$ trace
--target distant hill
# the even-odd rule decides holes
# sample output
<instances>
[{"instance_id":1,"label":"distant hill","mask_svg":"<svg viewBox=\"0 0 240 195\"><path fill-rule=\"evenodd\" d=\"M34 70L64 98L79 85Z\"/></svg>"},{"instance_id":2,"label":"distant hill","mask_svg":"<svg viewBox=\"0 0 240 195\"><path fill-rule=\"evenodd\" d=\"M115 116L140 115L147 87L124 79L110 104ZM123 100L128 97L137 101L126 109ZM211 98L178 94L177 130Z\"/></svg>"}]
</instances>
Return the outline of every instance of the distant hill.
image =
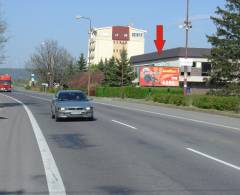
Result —
<instances>
[{"instance_id":1,"label":"distant hill","mask_svg":"<svg viewBox=\"0 0 240 195\"><path fill-rule=\"evenodd\" d=\"M7 74L11 75L14 80L22 79L25 80L29 80L31 76L31 73L26 70L27 69L15 68L0 68L0 75L3 74Z\"/></svg>"}]
</instances>

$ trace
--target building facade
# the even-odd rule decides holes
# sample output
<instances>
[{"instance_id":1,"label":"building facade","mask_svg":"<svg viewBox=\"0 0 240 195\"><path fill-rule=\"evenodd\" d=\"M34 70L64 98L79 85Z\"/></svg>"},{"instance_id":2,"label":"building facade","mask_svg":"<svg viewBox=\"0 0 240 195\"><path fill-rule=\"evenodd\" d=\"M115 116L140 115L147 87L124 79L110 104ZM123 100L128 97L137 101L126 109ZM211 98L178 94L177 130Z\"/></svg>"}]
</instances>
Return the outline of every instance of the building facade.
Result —
<instances>
[{"instance_id":1,"label":"building facade","mask_svg":"<svg viewBox=\"0 0 240 195\"><path fill-rule=\"evenodd\" d=\"M126 50L128 54L128 58L132 57L133 56L144 54L145 36L146 31L144 30L134 28L130 26L114 26L112 27L96 28L92 30L91 39L90 37L89 44L88 56L90 56L90 63L93 64L97 64L102 60L109 59L113 57L118 58L120 57L120 53L124 48Z\"/></svg>"},{"instance_id":2,"label":"building facade","mask_svg":"<svg viewBox=\"0 0 240 195\"><path fill-rule=\"evenodd\" d=\"M179 69L179 81L182 82L184 81L184 68L185 54L186 52L185 48L176 48L165 50L163 51L161 55L160 55L155 52L131 57L130 61L134 66L137 73L139 80L139 75L140 67L144 66L148 66L171 67L178 67ZM209 78L209 72L211 69L211 64L206 56L210 55L211 49L205 48L188 48L188 74L187 81L192 84L197 86L198 85L202 86L201 85L206 82L206 78Z\"/></svg>"}]
</instances>

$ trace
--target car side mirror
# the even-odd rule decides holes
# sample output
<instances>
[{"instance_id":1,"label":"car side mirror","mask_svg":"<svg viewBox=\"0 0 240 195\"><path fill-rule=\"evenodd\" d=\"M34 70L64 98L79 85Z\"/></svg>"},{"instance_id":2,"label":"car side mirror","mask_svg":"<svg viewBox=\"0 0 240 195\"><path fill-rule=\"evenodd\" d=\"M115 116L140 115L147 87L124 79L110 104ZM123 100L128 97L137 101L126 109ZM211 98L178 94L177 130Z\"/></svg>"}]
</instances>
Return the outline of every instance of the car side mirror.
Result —
<instances>
[{"instance_id":1,"label":"car side mirror","mask_svg":"<svg viewBox=\"0 0 240 195\"><path fill-rule=\"evenodd\" d=\"M88 96L88 101L93 101L93 98L89 98Z\"/></svg>"}]
</instances>

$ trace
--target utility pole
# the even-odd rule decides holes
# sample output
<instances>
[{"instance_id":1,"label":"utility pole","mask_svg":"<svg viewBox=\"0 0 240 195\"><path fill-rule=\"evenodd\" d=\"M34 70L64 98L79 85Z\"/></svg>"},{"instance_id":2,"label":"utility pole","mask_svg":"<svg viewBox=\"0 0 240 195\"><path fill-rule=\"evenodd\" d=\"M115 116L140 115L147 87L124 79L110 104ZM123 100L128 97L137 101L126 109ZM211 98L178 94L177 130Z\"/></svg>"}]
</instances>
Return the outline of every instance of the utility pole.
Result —
<instances>
[{"instance_id":1,"label":"utility pole","mask_svg":"<svg viewBox=\"0 0 240 195\"><path fill-rule=\"evenodd\" d=\"M89 51L87 52L89 52L88 56L89 54L88 59L88 96L90 96L91 86L90 87L91 83L91 66L90 68L91 64L91 49L92 33L92 23L90 17L89 19L89 25L90 23L89 30Z\"/></svg>"},{"instance_id":2,"label":"utility pole","mask_svg":"<svg viewBox=\"0 0 240 195\"><path fill-rule=\"evenodd\" d=\"M187 5L185 6L187 7L186 10L186 20L184 22L184 27L186 31L185 38L185 60L187 60L188 56L188 46L189 32L190 28L192 28L191 22L189 20L189 0L186 0ZM188 70L188 66L184 65L184 96L188 95L187 94L187 84Z\"/></svg>"},{"instance_id":3,"label":"utility pole","mask_svg":"<svg viewBox=\"0 0 240 195\"><path fill-rule=\"evenodd\" d=\"M77 20L84 19L89 21L89 36L88 51L88 87L87 85L88 91L88 96L90 96L91 82L91 47L92 35L93 31L92 26L92 21L90 17L78 16L75 17Z\"/></svg>"},{"instance_id":4,"label":"utility pole","mask_svg":"<svg viewBox=\"0 0 240 195\"><path fill-rule=\"evenodd\" d=\"M124 99L124 87L123 89L124 82L123 72L124 73L123 67L123 63L120 65L122 66L121 69L121 98Z\"/></svg>"}]
</instances>

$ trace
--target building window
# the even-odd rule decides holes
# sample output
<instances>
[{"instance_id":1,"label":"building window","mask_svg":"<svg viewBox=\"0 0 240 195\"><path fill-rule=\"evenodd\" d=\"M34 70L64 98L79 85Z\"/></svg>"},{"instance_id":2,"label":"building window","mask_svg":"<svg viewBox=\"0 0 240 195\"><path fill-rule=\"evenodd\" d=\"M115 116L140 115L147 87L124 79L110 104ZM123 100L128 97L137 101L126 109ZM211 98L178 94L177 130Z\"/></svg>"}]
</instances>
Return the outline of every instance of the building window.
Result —
<instances>
[{"instance_id":1,"label":"building window","mask_svg":"<svg viewBox=\"0 0 240 195\"><path fill-rule=\"evenodd\" d=\"M113 49L113 53L115 53L115 49Z\"/></svg>"},{"instance_id":2,"label":"building window","mask_svg":"<svg viewBox=\"0 0 240 195\"><path fill-rule=\"evenodd\" d=\"M195 68L196 68L197 64L197 62L193 62L193 63L192 67Z\"/></svg>"},{"instance_id":3,"label":"building window","mask_svg":"<svg viewBox=\"0 0 240 195\"><path fill-rule=\"evenodd\" d=\"M211 63L207 62L203 62L202 65L202 76L209 76L209 74L211 70Z\"/></svg>"},{"instance_id":4,"label":"building window","mask_svg":"<svg viewBox=\"0 0 240 195\"><path fill-rule=\"evenodd\" d=\"M128 37L128 33L127 35L125 32L124 37Z\"/></svg>"},{"instance_id":5,"label":"building window","mask_svg":"<svg viewBox=\"0 0 240 195\"><path fill-rule=\"evenodd\" d=\"M120 35L117 33L114 35L117 37Z\"/></svg>"}]
</instances>

